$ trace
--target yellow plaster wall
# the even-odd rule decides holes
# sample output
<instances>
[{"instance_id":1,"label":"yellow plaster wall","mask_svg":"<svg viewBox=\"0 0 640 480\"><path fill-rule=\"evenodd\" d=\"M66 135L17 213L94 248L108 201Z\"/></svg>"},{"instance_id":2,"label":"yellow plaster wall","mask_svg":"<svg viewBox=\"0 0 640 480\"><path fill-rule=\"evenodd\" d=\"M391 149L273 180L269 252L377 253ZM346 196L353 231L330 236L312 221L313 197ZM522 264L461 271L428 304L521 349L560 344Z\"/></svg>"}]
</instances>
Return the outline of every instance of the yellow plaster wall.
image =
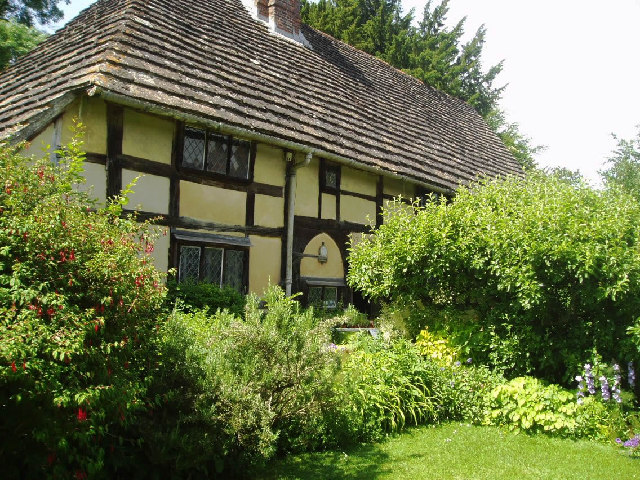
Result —
<instances>
[{"instance_id":1,"label":"yellow plaster wall","mask_svg":"<svg viewBox=\"0 0 640 480\"><path fill-rule=\"evenodd\" d=\"M82 99L76 99L70 104L64 112L61 118L61 144L63 145L69 142L73 135L72 129L74 126L74 119L80 119L79 114L80 106L83 101ZM84 114L84 107L83 112Z\"/></svg>"},{"instance_id":2,"label":"yellow plaster wall","mask_svg":"<svg viewBox=\"0 0 640 480\"><path fill-rule=\"evenodd\" d=\"M50 146L52 144L54 132L54 127L52 122L40 133L36 137L30 141L28 146L23 152L25 156L29 156L33 155L37 158L41 158L47 154L47 146Z\"/></svg>"},{"instance_id":3,"label":"yellow plaster wall","mask_svg":"<svg viewBox=\"0 0 640 480\"><path fill-rule=\"evenodd\" d=\"M321 216L322 219L336 219L336 195L332 194L322 193L322 197Z\"/></svg>"},{"instance_id":4,"label":"yellow plaster wall","mask_svg":"<svg viewBox=\"0 0 640 480\"><path fill-rule=\"evenodd\" d=\"M375 202L360 198L347 195L341 195L340 204L340 216L341 220L362 224L369 224L373 222L375 223L376 215L376 206Z\"/></svg>"},{"instance_id":5,"label":"yellow plaster wall","mask_svg":"<svg viewBox=\"0 0 640 480\"><path fill-rule=\"evenodd\" d=\"M295 215L314 217L318 216L319 173L319 160L314 158L308 166L297 169L297 183L296 194Z\"/></svg>"},{"instance_id":6,"label":"yellow plaster wall","mask_svg":"<svg viewBox=\"0 0 640 480\"><path fill-rule=\"evenodd\" d=\"M254 181L257 182L280 186L285 186L286 164L284 160L284 154L282 149L268 145L262 144L257 144L256 157L254 169Z\"/></svg>"},{"instance_id":7,"label":"yellow plaster wall","mask_svg":"<svg viewBox=\"0 0 640 480\"><path fill-rule=\"evenodd\" d=\"M168 214L169 202L170 182L169 178L147 174L142 174L139 172L126 169L122 169L122 182L123 188L132 182L136 177L140 176L135 184L132 188L133 193L129 194L129 201L127 208L162 214Z\"/></svg>"},{"instance_id":8,"label":"yellow plaster wall","mask_svg":"<svg viewBox=\"0 0 640 480\"><path fill-rule=\"evenodd\" d=\"M168 231L168 227L152 226L152 231L157 233L158 235L154 245L154 250L151 254L151 257L156 268L162 272L166 272L169 267L169 261L170 236Z\"/></svg>"},{"instance_id":9,"label":"yellow plaster wall","mask_svg":"<svg viewBox=\"0 0 640 480\"><path fill-rule=\"evenodd\" d=\"M270 227L284 227L284 198L280 197L274 197L257 194L255 200L254 221L255 225Z\"/></svg>"},{"instance_id":10,"label":"yellow plaster wall","mask_svg":"<svg viewBox=\"0 0 640 480\"><path fill-rule=\"evenodd\" d=\"M233 225L245 225L246 220L246 193L237 191L224 189L185 181L180 181L180 215L200 220Z\"/></svg>"},{"instance_id":11,"label":"yellow plaster wall","mask_svg":"<svg viewBox=\"0 0 640 480\"><path fill-rule=\"evenodd\" d=\"M103 206L106 202L106 173L105 166L103 165L91 163L84 163L83 168L84 170L82 174L87 183L78 185L78 189L81 191L89 192L92 197L98 200L98 202Z\"/></svg>"},{"instance_id":12,"label":"yellow plaster wall","mask_svg":"<svg viewBox=\"0 0 640 480\"><path fill-rule=\"evenodd\" d=\"M375 196L377 192L377 176L370 173L354 169L342 165L341 170L341 189L349 191L368 195Z\"/></svg>"},{"instance_id":13,"label":"yellow plaster wall","mask_svg":"<svg viewBox=\"0 0 640 480\"><path fill-rule=\"evenodd\" d=\"M174 132L174 121L147 114L142 113L129 109L125 109L123 119L123 140L122 149L124 154L155 161L166 164L171 164L172 145Z\"/></svg>"},{"instance_id":14,"label":"yellow plaster wall","mask_svg":"<svg viewBox=\"0 0 640 480\"><path fill-rule=\"evenodd\" d=\"M106 105L103 100L84 96L76 100L69 105L60 118L60 144L64 145L70 142L73 135L74 119L78 119L84 126L83 151L93 153L106 154ZM43 147L50 145L56 149L57 145L53 145L54 137L54 122L52 122L30 142L30 147L24 151L28 155L34 154L38 157L43 157Z\"/></svg>"},{"instance_id":15,"label":"yellow plaster wall","mask_svg":"<svg viewBox=\"0 0 640 480\"><path fill-rule=\"evenodd\" d=\"M102 154L106 154L107 142L106 104L102 99L89 97L83 97L79 110L79 117L85 127L84 148L86 152Z\"/></svg>"},{"instance_id":16,"label":"yellow plaster wall","mask_svg":"<svg viewBox=\"0 0 640 480\"><path fill-rule=\"evenodd\" d=\"M384 177L383 182L383 190L384 194L395 196L400 196L400 195L404 198L413 198L415 191L415 185L411 183L407 182L403 180L391 177Z\"/></svg>"},{"instance_id":17,"label":"yellow plaster wall","mask_svg":"<svg viewBox=\"0 0 640 480\"><path fill-rule=\"evenodd\" d=\"M319 262L316 258L303 257L301 261L300 270L300 275L304 277L337 278L344 278L344 267L340 251L334 240L328 234L322 233L312 239L305 248L304 253L307 254L317 255L323 241L328 251L328 261L324 264Z\"/></svg>"},{"instance_id":18,"label":"yellow plaster wall","mask_svg":"<svg viewBox=\"0 0 640 480\"><path fill-rule=\"evenodd\" d=\"M261 295L269 285L269 281L272 285L278 284L280 280L281 266L282 243L280 238L250 236L250 240L252 245L249 255L249 291Z\"/></svg>"}]
</instances>

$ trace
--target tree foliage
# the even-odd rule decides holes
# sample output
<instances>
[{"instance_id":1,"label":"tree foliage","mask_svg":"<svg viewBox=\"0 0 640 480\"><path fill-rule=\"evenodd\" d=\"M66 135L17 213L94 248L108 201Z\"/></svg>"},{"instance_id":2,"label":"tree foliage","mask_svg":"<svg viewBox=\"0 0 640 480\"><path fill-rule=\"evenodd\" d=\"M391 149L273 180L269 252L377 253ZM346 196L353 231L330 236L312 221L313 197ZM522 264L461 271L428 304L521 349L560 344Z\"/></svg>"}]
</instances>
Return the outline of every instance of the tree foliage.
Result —
<instances>
[{"instance_id":1,"label":"tree foliage","mask_svg":"<svg viewBox=\"0 0 640 480\"><path fill-rule=\"evenodd\" d=\"M609 168L601 172L605 184L608 188L615 189L619 189L631 195L640 203L640 128L636 137L628 140L613 136L617 141L617 147L613 154L608 160Z\"/></svg>"},{"instance_id":2,"label":"tree foliage","mask_svg":"<svg viewBox=\"0 0 640 480\"><path fill-rule=\"evenodd\" d=\"M82 167L79 143L74 142L60 152L60 166L54 166L47 157L40 161L24 158L17 147L0 144L0 383L0 458L4 459L3 474L10 478L85 478L116 464L127 456L127 450L137 439L126 435L128 425L146 405L146 383L153 351L149 338L154 335L164 291L161 275L153 267L147 254L153 249L147 225L121 216L123 197L103 208L97 208L77 187Z\"/></svg>"},{"instance_id":3,"label":"tree foliage","mask_svg":"<svg viewBox=\"0 0 640 480\"><path fill-rule=\"evenodd\" d=\"M58 5L62 0L0 0L0 19L7 20L12 19L23 25L32 26L37 22L41 24L45 24L57 21L64 16ZM69 4L71 0L64 0L64 3Z\"/></svg>"},{"instance_id":4,"label":"tree foliage","mask_svg":"<svg viewBox=\"0 0 640 480\"><path fill-rule=\"evenodd\" d=\"M428 324L435 331L444 330L475 359L488 362L510 374L534 373L553 381L569 380L582 362L592 357L594 348L605 358L621 360L631 355L630 340L625 331L640 311L640 205L628 196L611 194L533 171L526 179L510 178L482 182L469 188L461 188L451 203L433 202L422 208L397 207L385 216L385 224L364 241L351 248L349 283L371 297L409 303L424 316L418 323Z\"/></svg>"},{"instance_id":5,"label":"tree foliage","mask_svg":"<svg viewBox=\"0 0 640 480\"><path fill-rule=\"evenodd\" d=\"M5 21L0 20L0 70L4 69L10 64L16 61L18 57L30 51L48 36L44 33L32 27L18 23L15 20Z\"/></svg>"}]
</instances>

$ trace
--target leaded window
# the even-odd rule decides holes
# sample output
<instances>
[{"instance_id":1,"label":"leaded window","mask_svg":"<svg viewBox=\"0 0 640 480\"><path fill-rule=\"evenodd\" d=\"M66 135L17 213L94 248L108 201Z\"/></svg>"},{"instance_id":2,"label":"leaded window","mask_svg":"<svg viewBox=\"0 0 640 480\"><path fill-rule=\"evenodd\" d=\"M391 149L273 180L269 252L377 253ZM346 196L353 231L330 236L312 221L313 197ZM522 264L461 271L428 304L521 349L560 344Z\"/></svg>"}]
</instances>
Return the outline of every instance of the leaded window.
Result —
<instances>
[{"instance_id":1,"label":"leaded window","mask_svg":"<svg viewBox=\"0 0 640 480\"><path fill-rule=\"evenodd\" d=\"M251 145L249 141L242 140L226 135L217 134L200 128L185 126L184 133L181 165L188 168L246 180L250 178Z\"/></svg>"},{"instance_id":2,"label":"leaded window","mask_svg":"<svg viewBox=\"0 0 640 480\"><path fill-rule=\"evenodd\" d=\"M338 288L331 286L310 286L308 292L308 304L316 307L328 309L333 309L337 308L338 300Z\"/></svg>"},{"instance_id":3,"label":"leaded window","mask_svg":"<svg viewBox=\"0 0 640 480\"><path fill-rule=\"evenodd\" d=\"M247 260L246 250L241 250L225 247L181 245L179 249L179 270L178 274L180 282L191 281L202 281L224 286L230 286L241 293L245 293L245 268Z\"/></svg>"}]
</instances>

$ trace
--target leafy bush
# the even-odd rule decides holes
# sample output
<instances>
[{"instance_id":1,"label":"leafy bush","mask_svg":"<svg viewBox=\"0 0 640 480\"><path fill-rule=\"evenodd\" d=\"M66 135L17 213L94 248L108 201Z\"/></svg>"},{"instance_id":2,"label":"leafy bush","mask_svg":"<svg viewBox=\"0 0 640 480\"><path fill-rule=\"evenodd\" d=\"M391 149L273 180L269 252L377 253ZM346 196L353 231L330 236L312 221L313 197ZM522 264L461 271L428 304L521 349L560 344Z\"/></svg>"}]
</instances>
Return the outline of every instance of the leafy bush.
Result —
<instances>
[{"instance_id":1,"label":"leafy bush","mask_svg":"<svg viewBox=\"0 0 640 480\"><path fill-rule=\"evenodd\" d=\"M432 333L427 327L419 333L415 343L421 355L425 356L436 361L438 363L445 365L452 365L457 359L459 355L459 349L451 345L445 337Z\"/></svg>"},{"instance_id":2,"label":"leafy bush","mask_svg":"<svg viewBox=\"0 0 640 480\"><path fill-rule=\"evenodd\" d=\"M466 337L460 346L468 350L468 354L482 363L497 363L510 376L528 373L568 385L572 380L570 375L595 347L606 358L631 358L632 346L626 331L640 311L640 205L629 196L596 190L582 184L543 174L531 173L524 178L507 178L483 181L469 188L461 188L451 202L430 202L425 207L391 208L382 226L350 249L349 283L370 297L394 300L417 312L426 309L447 313L452 320L448 331L461 329ZM424 324L433 327L431 315L423 315Z\"/></svg>"},{"instance_id":3,"label":"leafy bush","mask_svg":"<svg viewBox=\"0 0 640 480\"><path fill-rule=\"evenodd\" d=\"M427 423L435 418L435 406L432 400L432 392L425 380L427 366L413 345L407 341L399 340L388 343L381 339L375 339L363 334L359 345L343 359L342 368L336 383L339 401L338 413L336 417L341 424L342 431L338 430L341 444L351 441L368 441L380 439L387 433L397 432L406 426Z\"/></svg>"},{"instance_id":4,"label":"leafy bush","mask_svg":"<svg viewBox=\"0 0 640 480\"><path fill-rule=\"evenodd\" d=\"M533 433L540 432L566 437L611 438L627 430L626 420L620 408L614 402L604 403L599 401L594 397L587 397L580 405L576 400L576 394L553 384L547 385L532 377L518 377L505 384L497 386L489 394L489 406L484 423L495 425L505 425L512 430L519 430Z\"/></svg>"},{"instance_id":5,"label":"leafy bush","mask_svg":"<svg viewBox=\"0 0 640 480\"><path fill-rule=\"evenodd\" d=\"M241 316L244 314L246 298L236 290L229 286L220 287L211 283L203 282L195 282L191 281L179 283L173 279L167 282L168 290L166 300L167 306L172 307L179 299L181 308L187 312L191 312L201 309L208 308L211 313L215 313L219 309L223 310L225 309L237 316Z\"/></svg>"},{"instance_id":6,"label":"leafy bush","mask_svg":"<svg viewBox=\"0 0 640 480\"><path fill-rule=\"evenodd\" d=\"M121 206L126 200L120 197L99 210L75 186L81 182L82 159L79 140L75 140L60 153L60 167L53 166L47 159L39 161L24 158L19 153L21 146L0 145L0 373L0 402L3 420L0 424L0 449L5 477L54 478L84 477L113 468L125 460L128 450L138 439L127 436L127 428L146 404L146 379L153 356L152 344L164 291L162 276L154 269L147 254L152 249L148 225L121 216Z\"/></svg>"},{"instance_id":7,"label":"leafy bush","mask_svg":"<svg viewBox=\"0 0 640 480\"><path fill-rule=\"evenodd\" d=\"M436 406L437 421L447 421L462 420L477 423L482 423L488 404L487 393L505 382L502 376L490 371L486 366L468 366L457 362L452 365L443 366L438 363L429 362L428 375L428 382L433 392L433 401Z\"/></svg>"},{"instance_id":8,"label":"leafy bush","mask_svg":"<svg viewBox=\"0 0 640 480\"><path fill-rule=\"evenodd\" d=\"M162 340L160 345L163 361L155 390L165 393L173 417L168 417L163 434L157 437L149 457L168 472L175 466L183 477L199 467L201 473L229 472L269 458L277 451L308 449L323 444L323 418L332 401L331 387L337 367L337 358L327 351L329 328L315 319L312 310L302 311L295 300L285 297L281 289L272 286L265 295L266 308L262 309L256 296L249 296L244 320L222 311L210 316L200 311L189 313L176 312L161 330Z\"/></svg>"}]
</instances>

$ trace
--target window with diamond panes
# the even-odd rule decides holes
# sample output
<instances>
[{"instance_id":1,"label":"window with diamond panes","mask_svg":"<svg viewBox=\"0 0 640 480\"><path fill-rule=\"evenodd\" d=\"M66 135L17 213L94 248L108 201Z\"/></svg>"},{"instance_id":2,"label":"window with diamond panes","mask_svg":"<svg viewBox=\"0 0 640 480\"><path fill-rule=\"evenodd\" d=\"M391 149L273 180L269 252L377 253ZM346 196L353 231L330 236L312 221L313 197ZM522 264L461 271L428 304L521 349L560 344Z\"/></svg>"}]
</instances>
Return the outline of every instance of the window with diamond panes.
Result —
<instances>
[{"instance_id":1,"label":"window with diamond panes","mask_svg":"<svg viewBox=\"0 0 640 480\"><path fill-rule=\"evenodd\" d=\"M190 168L241 179L249 179L250 175L251 143L247 141L236 139L226 135L221 135L199 128L184 126L184 140L182 156L182 166Z\"/></svg>"},{"instance_id":2,"label":"window with diamond panes","mask_svg":"<svg viewBox=\"0 0 640 480\"><path fill-rule=\"evenodd\" d=\"M332 167L327 167L325 174L325 187L333 189L337 189L338 185L338 178L337 169Z\"/></svg>"},{"instance_id":3,"label":"window with diamond panes","mask_svg":"<svg viewBox=\"0 0 640 480\"><path fill-rule=\"evenodd\" d=\"M180 248L179 271L179 278L180 282L189 281L202 281L215 284L219 286L229 286L244 294L245 250L235 250L230 248L197 246L182 246Z\"/></svg>"},{"instance_id":4,"label":"window with diamond panes","mask_svg":"<svg viewBox=\"0 0 640 480\"><path fill-rule=\"evenodd\" d=\"M228 146L228 138L224 136L209 134L208 142L207 161L207 171L223 174L227 174Z\"/></svg>"},{"instance_id":5,"label":"window with diamond panes","mask_svg":"<svg viewBox=\"0 0 640 480\"><path fill-rule=\"evenodd\" d=\"M230 170L229 172L230 176L242 178L248 178L249 174L249 165L251 149L250 146L250 142L234 139L232 144L232 148L230 160Z\"/></svg>"},{"instance_id":6,"label":"window with diamond panes","mask_svg":"<svg viewBox=\"0 0 640 480\"><path fill-rule=\"evenodd\" d=\"M244 252L236 250L225 250L225 258L222 284L230 286L239 291L242 291L242 286L244 274Z\"/></svg>"},{"instance_id":7,"label":"window with diamond panes","mask_svg":"<svg viewBox=\"0 0 640 480\"><path fill-rule=\"evenodd\" d=\"M191 280L195 281L199 280L200 260L201 247L185 246L181 246L180 251L179 280L182 282Z\"/></svg>"},{"instance_id":8,"label":"window with diamond panes","mask_svg":"<svg viewBox=\"0 0 640 480\"><path fill-rule=\"evenodd\" d=\"M223 248L217 248L205 247L204 250L203 275L203 280L209 283L214 283L219 284L222 275L223 253Z\"/></svg>"},{"instance_id":9,"label":"window with diamond panes","mask_svg":"<svg viewBox=\"0 0 640 480\"><path fill-rule=\"evenodd\" d=\"M205 141L206 135L204 130L189 127L185 127L182 165L191 168L202 170L204 166Z\"/></svg>"}]
</instances>

